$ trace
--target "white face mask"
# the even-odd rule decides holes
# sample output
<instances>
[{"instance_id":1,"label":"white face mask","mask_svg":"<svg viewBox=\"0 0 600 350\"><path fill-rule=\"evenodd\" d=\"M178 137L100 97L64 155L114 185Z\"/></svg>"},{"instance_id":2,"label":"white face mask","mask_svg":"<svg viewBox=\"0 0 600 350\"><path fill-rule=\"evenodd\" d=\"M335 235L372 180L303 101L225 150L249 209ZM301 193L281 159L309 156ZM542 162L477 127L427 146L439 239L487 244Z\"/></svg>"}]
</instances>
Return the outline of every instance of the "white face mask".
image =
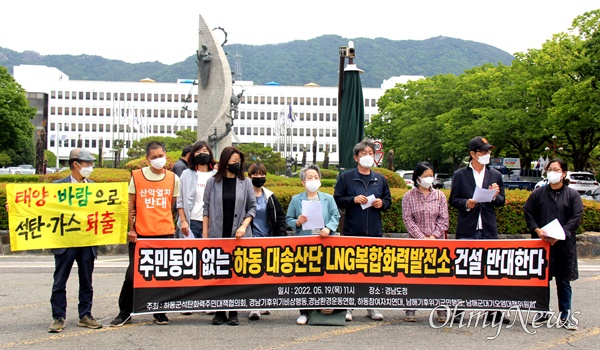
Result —
<instances>
[{"instance_id":1,"label":"white face mask","mask_svg":"<svg viewBox=\"0 0 600 350\"><path fill-rule=\"evenodd\" d=\"M359 164L363 167L367 168L371 168L374 164L374 157L370 155L367 155L360 158L359 159Z\"/></svg>"},{"instance_id":2,"label":"white face mask","mask_svg":"<svg viewBox=\"0 0 600 350\"><path fill-rule=\"evenodd\" d=\"M321 184L320 180L308 180L310 181L305 181L305 187L308 192L315 192L320 188Z\"/></svg>"},{"instance_id":3,"label":"white face mask","mask_svg":"<svg viewBox=\"0 0 600 350\"><path fill-rule=\"evenodd\" d=\"M478 161L480 164L485 165L489 164L491 155L489 154L485 154L485 155L478 157Z\"/></svg>"},{"instance_id":4,"label":"white face mask","mask_svg":"<svg viewBox=\"0 0 600 350\"><path fill-rule=\"evenodd\" d=\"M166 157L162 157L160 158L156 158L151 160L150 162L152 167L158 170L163 169L163 168L166 163Z\"/></svg>"},{"instance_id":5,"label":"white face mask","mask_svg":"<svg viewBox=\"0 0 600 350\"><path fill-rule=\"evenodd\" d=\"M434 178L432 177L426 177L424 178L420 177L419 180L419 185L425 188L430 188L432 185Z\"/></svg>"},{"instance_id":6,"label":"white face mask","mask_svg":"<svg viewBox=\"0 0 600 350\"><path fill-rule=\"evenodd\" d=\"M82 167L79 171L80 175L85 178L87 178L92 174L93 170L93 166L89 166L91 167Z\"/></svg>"},{"instance_id":7,"label":"white face mask","mask_svg":"<svg viewBox=\"0 0 600 350\"><path fill-rule=\"evenodd\" d=\"M550 184L556 184L560 182L562 178L562 172L560 172L550 171L549 173L548 171L547 177Z\"/></svg>"}]
</instances>

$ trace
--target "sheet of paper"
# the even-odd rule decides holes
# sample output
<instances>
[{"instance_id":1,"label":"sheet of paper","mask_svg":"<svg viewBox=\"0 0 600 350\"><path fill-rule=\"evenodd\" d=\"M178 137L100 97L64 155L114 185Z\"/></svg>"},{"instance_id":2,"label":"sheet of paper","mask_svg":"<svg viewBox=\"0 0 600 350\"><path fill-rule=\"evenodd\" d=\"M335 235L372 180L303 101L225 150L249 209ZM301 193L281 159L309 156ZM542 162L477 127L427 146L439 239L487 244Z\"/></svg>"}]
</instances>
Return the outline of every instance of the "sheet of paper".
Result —
<instances>
[{"instance_id":1,"label":"sheet of paper","mask_svg":"<svg viewBox=\"0 0 600 350\"><path fill-rule=\"evenodd\" d=\"M566 236L564 230L562 226L557 219L555 219L540 229L544 230L549 237L560 240L565 240Z\"/></svg>"},{"instance_id":2,"label":"sheet of paper","mask_svg":"<svg viewBox=\"0 0 600 350\"><path fill-rule=\"evenodd\" d=\"M486 203L491 202L496 194L496 190L494 189L484 189L478 186L476 186L475 191L473 195L473 200L474 200L480 203Z\"/></svg>"},{"instance_id":3,"label":"sheet of paper","mask_svg":"<svg viewBox=\"0 0 600 350\"><path fill-rule=\"evenodd\" d=\"M373 194L367 197L368 202L365 204L361 204L361 206L363 210L368 208L372 206L373 201L375 200L375 196Z\"/></svg>"},{"instance_id":4,"label":"sheet of paper","mask_svg":"<svg viewBox=\"0 0 600 350\"><path fill-rule=\"evenodd\" d=\"M186 236L182 234L183 238L186 239L193 239L195 238L194 233L190 230L188 234L188 236Z\"/></svg>"},{"instance_id":5,"label":"sheet of paper","mask_svg":"<svg viewBox=\"0 0 600 350\"><path fill-rule=\"evenodd\" d=\"M320 229L325 227L324 222L322 211L321 202L319 201L310 201L302 200L302 215L307 216L307 221L302 225L302 229L305 230Z\"/></svg>"}]
</instances>

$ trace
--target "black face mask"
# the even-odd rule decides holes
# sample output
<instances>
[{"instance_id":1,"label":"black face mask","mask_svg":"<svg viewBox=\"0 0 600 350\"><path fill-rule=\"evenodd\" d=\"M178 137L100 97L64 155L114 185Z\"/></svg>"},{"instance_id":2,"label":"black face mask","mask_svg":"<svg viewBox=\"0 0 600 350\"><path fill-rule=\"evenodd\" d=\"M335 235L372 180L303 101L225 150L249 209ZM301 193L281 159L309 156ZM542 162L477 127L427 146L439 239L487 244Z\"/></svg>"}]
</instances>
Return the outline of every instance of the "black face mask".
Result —
<instances>
[{"instance_id":1,"label":"black face mask","mask_svg":"<svg viewBox=\"0 0 600 350\"><path fill-rule=\"evenodd\" d=\"M201 166L207 165L210 161L211 159L210 154L205 153L201 153L197 155L196 155L194 159L196 164L199 165L203 165Z\"/></svg>"},{"instance_id":2,"label":"black face mask","mask_svg":"<svg viewBox=\"0 0 600 350\"><path fill-rule=\"evenodd\" d=\"M266 182L266 178L260 177L255 177L251 179L253 186L258 188L262 187L265 183Z\"/></svg>"},{"instance_id":3,"label":"black face mask","mask_svg":"<svg viewBox=\"0 0 600 350\"><path fill-rule=\"evenodd\" d=\"M228 164L227 167L227 171L236 175L237 175L240 173L241 169L241 163L234 163L232 164Z\"/></svg>"}]
</instances>

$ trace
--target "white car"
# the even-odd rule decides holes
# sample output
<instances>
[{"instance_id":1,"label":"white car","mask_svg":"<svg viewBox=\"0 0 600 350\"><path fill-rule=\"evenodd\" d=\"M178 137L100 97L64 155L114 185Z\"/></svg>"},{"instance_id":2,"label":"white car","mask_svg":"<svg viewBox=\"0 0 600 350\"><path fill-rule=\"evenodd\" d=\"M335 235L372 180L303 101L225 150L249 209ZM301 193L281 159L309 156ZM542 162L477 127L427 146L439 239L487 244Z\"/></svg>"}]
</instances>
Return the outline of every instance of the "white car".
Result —
<instances>
[{"instance_id":1,"label":"white car","mask_svg":"<svg viewBox=\"0 0 600 350\"><path fill-rule=\"evenodd\" d=\"M593 174L589 172L567 172L567 177L570 182L568 186L576 190L581 194L585 194L589 190L595 190L599 185L595 178Z\"/></svg>"},{"instance_id":2,"label":"white car","mask_svg":"<svg viewBox=\"0 0 600 350\"><path fill-rule=\"evenodd\" d=\"M567 172L567 177L569 180L569 187L570 187L576 190L582 195L589 191L593 191L600 187L594 177L592 173L588 172L571 172ZM540 187L544 186L548 184L548 180L546 177L535 185L536 189Z\"/></svg>"},{"instance_id":3,"label":"white car","mask_svg":"<svg viewBox=\"0 0 600 350\"><path fill-rule=\"evenodd\" d=\"M581 196L582 199L590 200L598 202L600 202L600 186L594 190L590 190L586 191L586 193L582 195Z\"/></svg>"}]
</instances>

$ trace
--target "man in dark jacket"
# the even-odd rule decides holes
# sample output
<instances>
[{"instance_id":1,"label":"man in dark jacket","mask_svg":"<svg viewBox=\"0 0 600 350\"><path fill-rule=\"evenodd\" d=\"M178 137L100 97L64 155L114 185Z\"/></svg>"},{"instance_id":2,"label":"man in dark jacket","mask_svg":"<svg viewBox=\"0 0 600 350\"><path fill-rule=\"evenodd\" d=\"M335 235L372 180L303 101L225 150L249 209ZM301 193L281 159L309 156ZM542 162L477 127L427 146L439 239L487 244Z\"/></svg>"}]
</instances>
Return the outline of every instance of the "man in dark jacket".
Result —
<instances>
[{"instance_id":1,"label":"man in dark jacket","mask_svg":"<svg viewBox=\"0 0 600 350\"><path fill-rule=\"evenodd\" d=\"M102 324L95 320L91 313L93 298L92 275L98 251L98 246L92 247L77 247L57 249L53 249L55 264L54 279L50 301L52 310L53 321L47 332L54 333L60 333L65 325L67 301L66 294L66 285L74 262L77 261L79 281L79 303L78 307L79 317L78 326L95 329L102 328ZM88 179L92 172L95 158L87 149L75 148L70 152L69 163L71 174L67 177L53 182L56 183L71 183L94 182Z\"/></svg>"},{"instance_id":2,"label":"man in dark jacket","mask_svg":"<svg viewBox=\"0 0 600 350\"><path fill-rule=\"evenodd\" d=\"M456 233L456 239L497 239L498 235L495 208L504 205L505 201L504 186L500 172L488 166L490 159L491 151L495 148L484 137L474 137L469 143L470 162L469 166L458 170L453 174L449 204L458 210L458 219ZM477 187L496 190L496 194L491 202L479 203L472 198Z\"/></svg>"},{"instance_id":3,"label":"man in dark jacket","mask_svg":"<svg viewBox=\"0 0 600 350\"><path fill-rule=\"evenodd\" d=\"M361 236L382 237L382 229L381 212L391 208L391 193L386 178L380 174L370 170L374 163L374 157L375 145L372 140L362 140L353 148L354 159L357 163L357 168L341 174L335 186L334 198L339 209L345 210L342 231L342 235L353 236ZM368 315L374 320L382 320L383 316L378 310L368 310ZM351 310L347 310L346 321L352 320Z\"/></svg>"},{"instance_id":4,"label":"man in dark jacket","mask_svg":"<svg viewBox=\"0 0 600 350\"><path fill-rule=\"evenodd\" d=\"M555 277L561 322L558 324L569 330L577 330L577 322L571 311L572 288L569 282L578 279L577 250L575 234L581 222L583 213L583 205L581 197L576 190L568 187L568 179L566 179L567 163L560 159L552 159L547 166L549 184L535 190L528 198L524 208L526 224L531 233L532 238L540 238L551 244L550 255L549 278ZM555 219L559 222L565 233L565 240L560 240L550 237L542 228ZM548 316L540 317L539 321L543 322L547 320Z\"/></svg>"},{"instance_id":5,"label":"man in dark jacket","mask_svg":"<svg viewBox=\"0 0 600 350\"><path fill-rule=\"evenodd\" d=\"M192 148L192 145L190 145L185 147L182 151L181 157L180 158L173 166L172 170L179 178L185 169L189 168L188 167L189 155Z\"/></svg>"}]
</instances>

